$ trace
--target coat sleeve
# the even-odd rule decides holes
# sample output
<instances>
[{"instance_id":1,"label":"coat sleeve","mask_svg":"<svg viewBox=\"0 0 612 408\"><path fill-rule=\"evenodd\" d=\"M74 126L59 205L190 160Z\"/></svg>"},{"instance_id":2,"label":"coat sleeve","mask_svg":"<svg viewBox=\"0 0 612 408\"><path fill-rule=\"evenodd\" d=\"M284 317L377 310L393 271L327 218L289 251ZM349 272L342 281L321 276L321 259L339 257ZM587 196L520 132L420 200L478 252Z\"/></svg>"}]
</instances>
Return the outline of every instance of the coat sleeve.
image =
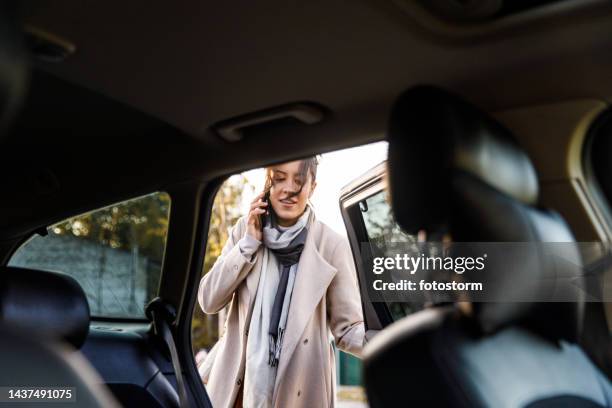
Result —
<instances>
[{"instance_id":1,"label":"coat sleeve","mask_svg":"<svg viewBox=\"0 0 612 408\"><path fill-rule=\"evenodd\" d=\"M337 269L337 273L330 284L327 291L327 305L329 325L337 346L342 350L361 358L365 335L365 329L362 308L355 267L348 241L342 238L333 253L331 264Z\"/></svg>"},{"instance_id":2,"label":"coat sleeve","mask_svg":"<svg viewBox=\"0 0 612 408\"><path fill-rule=\"evenodd\" d=\"M251 270L255 262L257 254L251 256L242 252L239 243L240 239L243 239L245 226L244 225L245 221L243 217L233 227L219 257L217 259L212 267L204 276L200 281L198 293L198 301L200 306L204 313L210 314L217 313L231 301L234 292Z\"/></svg>"}]
</instances>

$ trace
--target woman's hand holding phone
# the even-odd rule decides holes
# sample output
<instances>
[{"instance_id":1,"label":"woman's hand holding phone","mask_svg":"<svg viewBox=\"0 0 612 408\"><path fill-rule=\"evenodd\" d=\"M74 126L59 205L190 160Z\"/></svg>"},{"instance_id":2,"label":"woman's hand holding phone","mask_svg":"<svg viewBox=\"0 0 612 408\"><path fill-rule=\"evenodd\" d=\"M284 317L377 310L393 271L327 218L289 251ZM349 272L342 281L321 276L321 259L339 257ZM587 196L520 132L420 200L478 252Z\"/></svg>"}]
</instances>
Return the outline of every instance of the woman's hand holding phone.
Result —
<instances>
[{"instance_id":1,"label":"woman's hand holding phone","mask_svg":"<svg viewBox=\"0 0 612 408\"><path fill-rule=\"evenodd\" d=\"M263 191L252 201L247 219L247 234L260 241L262 241L263 236L262 231L262 217L267 211L268 202L264 200L265 193Z\"/></svg>"}]
</instances>

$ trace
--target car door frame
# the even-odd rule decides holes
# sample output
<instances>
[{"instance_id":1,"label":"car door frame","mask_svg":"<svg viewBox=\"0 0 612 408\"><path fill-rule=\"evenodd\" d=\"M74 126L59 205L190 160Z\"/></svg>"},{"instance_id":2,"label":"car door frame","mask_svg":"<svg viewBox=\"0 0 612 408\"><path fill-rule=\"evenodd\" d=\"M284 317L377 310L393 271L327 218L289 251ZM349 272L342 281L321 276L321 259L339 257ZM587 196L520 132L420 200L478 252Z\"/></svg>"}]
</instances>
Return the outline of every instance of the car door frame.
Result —
<instances>
[{"instance_id":1,"label":"car door frame","mask_svg":"<svg viewBox=\"0 0 612 408\"><path fill-rule=\"evenodd\" d=\"M355 265L358 280L367 341L385 327L393 322L392 316L384 302L374 302L370 301L367 288L367 275L371 270L368 266L368 259L372 259L372 253L364 243L369 241L365 224L358 203L365 199L385 190L387 186L386 175L386 162L383 162L356 179L341 190L339 202L341 213L346 229Z\"/></svg>"}]
</instances>

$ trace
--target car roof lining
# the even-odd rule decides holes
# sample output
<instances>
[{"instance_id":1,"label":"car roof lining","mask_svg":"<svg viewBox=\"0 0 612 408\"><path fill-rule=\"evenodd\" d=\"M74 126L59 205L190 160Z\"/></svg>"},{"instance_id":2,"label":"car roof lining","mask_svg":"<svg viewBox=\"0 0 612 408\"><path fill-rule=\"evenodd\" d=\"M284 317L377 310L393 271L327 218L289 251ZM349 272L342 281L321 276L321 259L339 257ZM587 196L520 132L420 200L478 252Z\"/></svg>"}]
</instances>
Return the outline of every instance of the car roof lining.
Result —
<instances>
[{"instance_id":1,"label":"car roof lining","mask_svg":"<svg viewBox=\"0 0 612 408\"><path fill-rule=\"evenodd\" d=\"M586 96L607 100L612 96L612 61L607 50L612 34L612 5L599 6L596 15L584 11L548 17L545 24L525 23L520 30L508 30L467 42L429 32L390 3L377 1L306 3L294 8L281 1L265 4L250 2L237 9L222 2L186 1L172 4L139 1L125 2L84 3L76 0L66 0L50 3L25 1L21 4L24 22L75 42L76 53L61 64L35 63L30 99L12 138L3 143L15 160L5 164L3 184L9 210L0 215L0 228L4 237L16 236L57 219L194 178L209 179L277 161L384 139L388 110L397 94L413 84L433 83L456 92L489 111ZM254 132L238 144L225 143L209 128L212 124L231 117L292 102L307 100L320 103L333 113L322 123L310 126L277 126ZM59 187L32 198L32 180L36 180L40 168L47 179L55 177ZM113 147L121 146L120 152L108 160ZM98 151L92 146L110 146Z\"/></svg>"},{"instance_id":2,"label":"car roof lining","mask_svg":"<svg viewBox=\"0 0 612 408\"><path fill-rule=\"evenodd\" d=\"M441 36L430 30L425 30L414 19L389 2L374 1L309 3L294 7L280 1L264 4L249 2L236 9L231 3L187 1L173 4L134 1L117 5L112 2L85 4L77 0L64 0L51 3L24 1L24 19L27 24L54 33L75 43L77 52L61 64L39 64L40 68L135 107L167 122L200 140L209 140L211 136L206 131L211 124L227 118L293 101L306 100L320 103L335 112L351 111L355 105L387 105L406 87L421 83L444 85L492 111L528 103L587 95L609 97L612 93L612 80L606 75L612 64L605 54L612 33L612 4L601 5L589 14L583 8L570 13L560 13L471 41L457 41L458 36ZM582 72L590 72L571 81L563 80Z\"/></svg>"}]
</instances>

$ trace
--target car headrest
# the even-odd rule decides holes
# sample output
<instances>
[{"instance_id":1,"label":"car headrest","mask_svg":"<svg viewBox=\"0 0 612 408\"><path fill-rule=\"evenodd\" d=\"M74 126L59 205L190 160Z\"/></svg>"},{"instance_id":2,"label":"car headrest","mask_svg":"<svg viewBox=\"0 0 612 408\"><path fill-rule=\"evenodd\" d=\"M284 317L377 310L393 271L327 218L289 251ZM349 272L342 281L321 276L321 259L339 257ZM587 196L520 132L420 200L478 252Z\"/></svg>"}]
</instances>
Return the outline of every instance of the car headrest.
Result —
<instances>
[{"instance_id":1,"label":"car headrest","mask_svg":"<svg viewBox=\"0 0 612 408\"><path fill-rule=\"evenodd\" d=\"M88 303L85 293L76 280L69 276L59 273L15 267L1 267L0 272L0 324L21 329L36 335L66 341L78 349L83 344L89 330L90 312Z\"/></svg>"},{"instance_id":2,"label":"car headrest","mask_svg":"<svg viewBox=\"0 0 612 408\"><path fill-rule=\"evenodd\" d=\"M490 333L508 324L528 322L533 329L548 337L575 340L582 311L580 256L569 228L557 213L535 207L538 196L538 182L535 170L528 156L520 148L510 132L483 112L456 96L433 87L422 86L405 91L393 106L389 126L389 153L388 166L390 190L395 217L399 225L409 233L449 231L454 242L473 243L566 243L546 246L548 250L564 252L558 256L542 256L537 251L526 256L519 268L503 259L487 259L487 275L477 275L477 281L484 282L488 297L485 302L466 297L473 302L473 319L485 333ZM569 259L571 262L559 262L557 258ZM529 293L529 300L520 297Z\"/></svg>"},{"instance_id":3,"label":"car headrest","mask_svg":"<svg viewBox=\"0 0 612 408\"><path fill-rule=\"evenodd\" d=\"M473 106L454 95L431 86L419 86L408 90L400 96L393 107L389 121L388 138L390 146L388 155L389 177L393 207L403 209L396 214L397 222L410 234L422 229L432 232L448 222L450 208L452 175L457 172L465 172L498 190L524 203L533 204L538 200L538 182L535 170L527 155L522 151L508 130Z\"/></svg>"},{"instance_id":4,"label":"car headrest","mask_svg":"<svg viewBox=\"0 0 612 408\"><path fill-rule=\"evenodd\" d=\"M14 18L15 13L13 1L3 1L0 5L0 137L6 129L19 111L26 94L29 77L29 60L25 45L21 28Z\"/></svg>"}]
</instances>

